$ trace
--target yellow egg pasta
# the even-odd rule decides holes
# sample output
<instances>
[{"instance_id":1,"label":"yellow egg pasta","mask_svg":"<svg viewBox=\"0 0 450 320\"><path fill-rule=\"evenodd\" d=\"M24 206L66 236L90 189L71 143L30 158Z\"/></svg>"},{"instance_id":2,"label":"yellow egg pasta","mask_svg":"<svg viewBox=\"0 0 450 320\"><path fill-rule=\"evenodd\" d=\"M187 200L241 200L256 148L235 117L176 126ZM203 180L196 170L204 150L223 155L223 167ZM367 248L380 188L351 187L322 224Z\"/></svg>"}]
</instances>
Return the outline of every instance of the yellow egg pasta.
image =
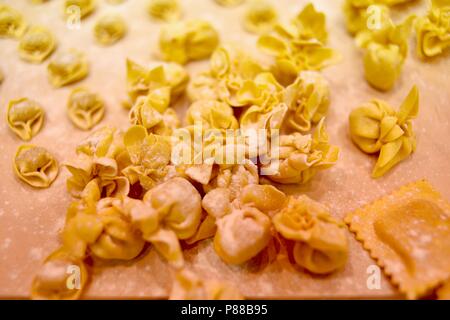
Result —
<instances>
[{"instance_id":1,"label":"yellow egg pasta","mask_svg":"<svg viewBox=\"0 0 450 320\"><path fill-rule=\"evenodd\" d=\"M350 213L346 216L345 221L356 235L356 239L362 242L365 248L399 289L403 293L410 299L419 298L428 294L450 277L450 205L425 179L404 186L390 194Z\"/></svg>"},{"instance_id":2,"label":"yellow egg pasta","mask_svg":"<svg viewBox=\"0 0 450 320\"><path fill-rule=\"evenodd\" d=\"M109 14L100 18L97 22L94 27L94 34L95 38L99 44L106 45L111 45L117 42L124 37L127 30L127 27L124 19L119 15L113 14Z\"/></svg>"},{"instance_id":3,"label":"yellow egg pasta","mask_svg":"<svg viewBox=\"0 0 450 320\"><path fill-rule=\"evenodd\" d=\"M442 6L434 5L430 8L427 15L418 19L415 26L416 34L416 51L420 58L434 57L443 54L450 46L450 2L445 5L443 3Z\"/></svg>"},{"instance_id":4,"label":"yellow egg pasta","mask_svg":"<svg viewBox=\"0 0 450 320\"><path fill-rule=\"evenodd\" d=\"M36 102L27 98L20 98L22 99L13 100L9 102L7 110L7 121L10 128L13 132L19 136L22 140L27 141L31 140L41 129L45 118L45 113L41 106Z\"/></svg>"},{"instance_id":5,"label":"yellow egg pasta","mask_svg":"<svg viewBox=\"0 0 450 320\"><path fill-rule=\"evenodd\" d=\"M238 122L233 113L233 109L226 103L213 100L199 100L191 104L187 111L186 116L186 121L188 125L193 125L197 123L201 123L205 129L237 129L239 126Z\"/></svg>"},{"instance_id":6,"label":"yellow egg pasta","mask_svg":"<svg viewBox=\"0 0 450 320\"><path fill-rule=\"evenodd\" d=\"M147 10L150 16L155 19L167 22L172 22L180 19L182 12L180 4L178 0L150 0L148 6Z\"/></svg>"},{"instance_id":7,"label":"yellow egg pasta","mask_svg":"<svg viewBox=\"0 0 450 320\"><path fill-rule=\"evenodd\" d=\"M244 2L244 0L214 0L216 3L222 6L227 7L231 7L236 6Z\"/></svg>"},{"instance_id":8,"label":"yellow egg pasta","mask_svg":"<svg viewBox=\"0 0 450 320\"><path fill-rule=\"evenodd\" d=\"M69 49L71 50L61 52L56 55L49 64L47 68L50 82L54 87L58 88L81 80L87 76L89 71L89 67L88 62L84 54L80 51L73 49Z\"/></svg>"},{"instance_id":9,"label":"yellow egg pasta","mask_svg":"<svg viewBox=\"0 0 450 320\"><path fill-rule=\"evenodd\" d=\"M90 130L94 126L100 122L104 115L105 108L103 100L96 94L91 92L84 88L75 88L71 93L68 100L67 109L70 120L79 128L85 130Z\"/></svg>"},{"instance_id":10,"label":"yellow egg pasta","mask_svg":"<svg viewBox=\"0 0 450 320\"><path fill-rule=\"evenodd\" d=\"M19 12L5 4L0 4L0 37L20 38L24 33L26 31L27 25L23 17Z\"/></svg>"},{"instance_id":11,"label":"yellow egg pasta","mask_svg":"<svg viewBox=\"0 0 450 320\"><path fill-rule=\"evenodd\" d=\"M252 1L248 6L244 15L243 21L243 25L246 31L257 34L262 34L271 31L277 22L278 18L277 12L272 4L263 0L259 0L257 1Z\"/></svg>"},{"instance_id":12,"label":"yellow egg pasta","mask_svg":"<svg viewBox=\"0 0 450 320\"><path fill-rule=\"evenodd\" d=\"M71 10L70 9L75 7L79 10L80 18L84 18L91 14L95 9L96 7L96 0L65 0L64 3L64 14L68 16L71 12Z\"/></svg>"},{"instance_id":13,"label":"yellow egg pasta","mask_svg":"<svg viewBox=\"0 0 450 320\"><path fill-rule=\"evenodd\" d=\"M54 157L44 148L32 145L20 145L17 150L13 161L13 165L16 175L23 181L35 188L48 188L56 178L59 171L58 163Z\"/></svg>"},{"instance_id":14,"label":"yellow egg pasta","mask_svg":"<svg viewBox=\"0 0 450 320\"><path fill-rule=\"evenodd\" d=\"M25 33L20 40L18 49L20 57L24 60L30 62L39 63L45 60L54 50L56 46L56 42L54 37L50 30L45 27L39 26L32 26Z\"/></svg>"}]
</instances>

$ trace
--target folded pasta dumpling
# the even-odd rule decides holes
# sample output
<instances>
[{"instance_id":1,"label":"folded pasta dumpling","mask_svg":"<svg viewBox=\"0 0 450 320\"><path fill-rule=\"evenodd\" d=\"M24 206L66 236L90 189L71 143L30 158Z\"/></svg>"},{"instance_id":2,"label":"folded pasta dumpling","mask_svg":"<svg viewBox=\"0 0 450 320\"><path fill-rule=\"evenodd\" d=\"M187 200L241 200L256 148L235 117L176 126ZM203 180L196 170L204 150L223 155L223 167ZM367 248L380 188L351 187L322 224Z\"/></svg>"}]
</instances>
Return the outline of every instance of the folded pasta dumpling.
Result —
<instances>
[{"instance_id":1,"label":"folded pasta dumpling","mask_svg":"<svg viewBox=\"0 0 450 320\"><path fill-rule=\"evenodd\" d=\"M127 30L126 24L124 20L121 16L113 14L109 14L102 17L98 20L94 27L94 35L98 43L105 45L111 45L123 38Z\"/></svg>"},{"instance_id":2,"label":"folded pasta dumpling","mask_svg":"<svg viewBox=\"0 0 450 320\"><path fill-rule=\"evenodd\" d=\"M27 25L23 17L19 12L12 8L4 4L0 4L0 37L5 37L20 38L26 30Z\"/></svg>"},{"instance_id":3,"label":"folded pasta dumpling","mask_svg":"<svg viewBox=\"0 0 450 320\"><path fill-rule=\"evenodd\" d=\"M348 252L348 246L345 225L337 221L331 217L326 207L304 195L296 197L289 197L287 204L281 211L273 217L273 223L275 228L284 238L295 242L293 249L293 256L296 263L313 273L320 274L324 274L332 272L340 268L346 263Z\"/></svg>"},{"instance_id":4,"label":"folded pasta dumpling","mask_svg":"<svg viewBox=\"0 0 450 320\"><path fill-rule=\"evenodd\" d=\"M39 63L45 60L54 50L56 46L56 42L54 37L50 30L45 27L39 26L33 26L27 30L20 40L18 49L20 57L28 62L32 62Z\"/></svg>"},{"instance_id":5,"label":"folded pasta dumpling","mask_svg":"<svg viewBox=\"0 0 450 320\"><path fill-rule=\"evenodd\" d=\"M239 195L238 201L240 206L249 206L254 207L266 214L271 214L281 209L285 205L287 198L285 194L281 191L271 185L258 185L248 185L244 187Z\"/></svg>"},{"instance_id":6,"label":"folded pasta dumpling","mask_svg":"<svg viewBox=\"0 0 450 320\"><path fill-rule=\"evenodd\" d=\"M204 129L237 129L239 126L237 119L234 116L233 109L226 103L213 100L198 100L192 104L188 109L186 115L186 121L188 125L192 125L200 123L202 124Z\"/></svg>"},{"instance_id":7,"label":"folded pasta dumpling","mask_svg":"<svg viewBox=\"0 0 450 320\"><path fill-rule=\"evenodd\" d=\"M88 74L89 68L87 60L83 53L74 49L69 50L61 52L56 55L49 64L47 68L50 82L55 87L60 87L76 82L85 78Z\"/></svg>"},{"instance_id":8,"label":"folded pasta dumpling","mask_svg":"<svg viewBox=\"0 0 450 320\"><path fill-rule=\"evenodd\" d=\"M64 5L64 11L65 15L69 15L73 13L73 11L71 11L71 8L77 8L78 11L81 19L89 15L95 10L96 4L96 0L65 0Z\"/></svg>"},{"instance_id":9,"label":"folded pasta dumpling","mask_svg":"<svg viewBox=\"0 0 450 320\"><path fill-rule=\"evenodd\" d=\"M22 99L13 100L9 102L7 112L7 118L8 124L11 130L19 136L22 140L27 141L36 135L41 129L44 121L45 113L41 106L36 102L27 98L20 98Z\"/></svg>"},{"instance_id":10,"label":"folded pasta dumpling","mask_svg":"<svg viewBox=\"0 0 450 320\"><path fill-rule=\"evenodd\" d=\"M152 18L164 21L169 22L175 21L180 19L182 11L178 0L150 0L147 11Z\"/></svg>"},{"instance_id":11,"label":"folded pasta dumpling","mask_svg":"<svg viewBox=\"0 0 450 320\"><path fill-rule=\"evenodd\" d=\"M270 31L278 21L278 16L274 6L270 3L264 0L260 1L254 1L249 4L244 15L243 24L244 28L249 32L257 34L262 34Z\"/></svg>"},{"instance_id":12,"label":"folded pasta dumpling","mask_svg":"<svg viewBox=\"0 0 450 320\"><path fill-rule=\"evenodd\" d=\"M350 132L351 137L354 143L363 151L370 154L379 152L379 157L372 173L372 177L376 178L383 175L398 163L408 157L416 149L416 139L412 127L412 120L418 115L419 99L418 88L414 86L401 106L397 113L386 102L376 99L353 110L349 116Z\"/></svg>"},{"instance_id":13,"label":"folded pasta dumpling","mask_svg":"<svg viewBox=\"0 0 450 320\"><path fill-rule=\"evenodd\" d=\"M37 188L48 188L56 178L59 170L58 164L55 158L44 148L32 145L20 145L17 150L14 159L14 169L17 176L26 183Z\"/></svg>"},{"instance_id":14,"label":"folded pasta dumpling","mask_svg":"<svg viewBox=\"0 0 450 320\"><path fill-rule=\"evenodd\" d=\"M415 26L417 43L416 46L416 51L421 58L432 57L442 54L446 49L450 48L450 2L445 3L444 1L440 6L437 2L430 8L427 15L418 19Z\"/></svg>"},{"instance_id":15,"label":"folded pasta dumpling","mask_svg":"<svg viewBox=\"0 0 450 320\"><path fill-rule=\"evenodd\" d=\"M84 130L88 130L100 122L104 115L104 101L96 94L91 92L87 89L83 88L75 88L71 93L68 100L67 108L69 117L72 122L79 128Z\"/></svg>"}]
</instances>

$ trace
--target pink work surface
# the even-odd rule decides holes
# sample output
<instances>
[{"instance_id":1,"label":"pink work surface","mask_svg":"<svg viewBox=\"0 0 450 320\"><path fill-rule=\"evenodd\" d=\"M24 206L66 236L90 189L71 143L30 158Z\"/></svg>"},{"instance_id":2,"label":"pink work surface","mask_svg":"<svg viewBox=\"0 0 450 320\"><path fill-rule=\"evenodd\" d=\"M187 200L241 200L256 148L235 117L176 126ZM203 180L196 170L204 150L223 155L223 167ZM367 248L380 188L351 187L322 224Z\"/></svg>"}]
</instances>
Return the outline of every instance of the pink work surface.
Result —
<instances>
[{"instance_id":1,"label":"pink work surface","mask_svg":"<svg viewBox=\"0 0 450 320\"><path fill-rule=\"evenodd\" d=\"M161 25L151 20L146 11L146 1L128 0L116 7L100 0L95 13L82 21L81 30L67 30L62 14L62 1L53 0L41 5L33 5L27 0L3 1L21 11L29 23L46 25L52 29L58 40L58 50L74 47L85 52L90 62L90 74L83 82L56 90L49 84L46 68L48 61L38 65L26 63L19 59L16 40L0 39L0 66L6 78L0 86L0 175L0 297L28 297L32 279L42 260L59 245L58 233L63 226L66 210L71 200L64 184L69 173L63 168L50 188L42 190L33 189L19 180L13 173L12 159L16 149L22 142L7 126L5 114L8 100L27 96L40 102L47 113L43 130L32 140L33 144L44 146L61 162L74 156L75 146L89 133L75 128L67 117L66 104L71 88L81 85L96 91L105 99L107 108L106 116L99 126L109 124L125 129L128 125L127 111L120 104L126 98L125 85L125 61L127 57L143 64L149 64L155 56L158 33ZM282 186L287 193L304 193L329 206L336 217L343 218L346 213L388 193L402 185L421 178L427 178L445 198L450 199L450 60L447 56L428 62L421 61L416 55L412 36L410 50L400 79L392 91L384 94L373 89L364 80L361 53L355 46L351 37L346 33L340 1L334 0L313 1L317 8L326 13L329 33L329 44L343 55L342 62L323 71L331 87L331 108L326 120L331 142L341 148L339 163L332 168L319 174L306 186ZM286 269L276 263L261 270L247 266L241 267L225 265L215 253L210 241L205 241L185 251L187 266L206 278L216 278L229 281L239 288L245 296L261 298L397 298L402 297L384 275L379 290L370 290L367 286L367 268L375 263L349 232L349 259L344 269L329 276L317 277L295 269ZM362 153L351 142L348 131L348 116L350 111L361 103L375 97L384 99L397 108L414 84L418 86L420 93L419 117L413 122L418 144L416 153L376 181L369 176L377 158ZM163 298L168 296L173 275L171 269L150 247L146 253L137 261L95 267L89 284L83 297L88 298ZM220 32L222 42L236 42L255 51L256 36L244 32L241 25L244 6L229 8L220 7L212 0L182 0L185 18L203 18L212 22ZM128 32L125 38L111 47L101 47L94 42L92 27L99 16L110 11L119 11L128 22ZM288 19L302 8L307 1L278 1L273 1L282 19ZM425 1L420 1L404 10L425 13ZM207 61L187 65L190 73L207 68ZM185 99L176 106L181 115L186 106Z\"/></svg>"}]
</instances>

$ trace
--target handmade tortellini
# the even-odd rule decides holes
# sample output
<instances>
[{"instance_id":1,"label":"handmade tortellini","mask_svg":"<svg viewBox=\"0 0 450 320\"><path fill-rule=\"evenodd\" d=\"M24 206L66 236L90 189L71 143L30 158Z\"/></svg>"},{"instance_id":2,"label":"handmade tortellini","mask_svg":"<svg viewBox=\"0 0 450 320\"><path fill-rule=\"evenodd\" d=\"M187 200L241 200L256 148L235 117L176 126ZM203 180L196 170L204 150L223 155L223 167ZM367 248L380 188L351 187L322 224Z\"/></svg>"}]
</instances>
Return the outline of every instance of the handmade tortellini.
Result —
<instances>
[{"instance_id":1,"label":"handmade tortellini","mask_svg":"<svg viewBox=\"0 0 450 320\"><path fill-rule=\"evenodd\" d=\"M55 38L51 32L46 27L38 26L34 26L29 28L20 41L18 50L21 58L29 62L39 63L43 61L54 51L56 44Z\"/></svg>"},{"instance_id":2,"label":"handmade tortellini","mask_svg":"<svg viewBox=\"0 0 450 320\"><path fill-rule=\"evenodd\" d=\"M290 196L287 204L273 219L273 223L275 228L284 238L295 241L293 249L293 256L296 263L312 273L320 274L324 274L332 272L340 268L346 263L348 252L348 246L345 225L337 221L331 217L326 207L304 195L296 197Z\"/></svg>"},{"instance_id":3,"label":"handmade tortellini","mask_svg":"<svg viewBox=\"0 0 450 320\"><path fill-rule=\"evenodd\" d=\"M113 14L109 14L100 18L97 22L94 27L94 32L95 38L97 42L103 45L111 45L123 38L127 30L126 24L124 20L120 15Z\"/></svg>"},{"instance_id":4,"label":"handmade tortellini","mask_svg":"<svg viewBox=\"0 0 450 320\"><path fill-rule=\"evenodd\" d=\"M408 157L416 149L416 139L412 127L412 120L418 115L419 101L419 95L417 87L414 86L396 113L386 102L375 99L353 110L349 116L350 132L353 142L363 151L370 154L379 152L379 157L375 166L372 172L372 177L377 178L383 175L398 163Z\"/></svg>"},{"instance_id":5,"label":"handmade tortellini","mask_svg":"<svg viewBox=\"0 0 450 320\"><path fill-rule=\"evenodd\" d=\"M26 30L27 25L22 16L19 12L12 8L4 4L0 4L0 37L5 37L20 38Z\"/></svg>"},{"instance_id":6,"label":"handmade tortellini","mask_svg":"<svg viewBox=\"0 0 450 320\"><path fill-rule=\"evenodd\" d=\"M249 260L254 257L266 247L271 238L271 234L270 229L271 225L270 218L256 208L248 207L234 210L229 214L217 220L217 232L214 238L214 247L216 252L226 263L233 264L241 264Z\"/></svg>"},{"instance_id":7,"label":"handmade tortellini","mask_svg":"<svg viewBox=\"0 0 450 320\"><path fill-rule=\"evenodd\" d=\"M189 62L187 61L198 60L208 58L218 45L219 41L219 37L218 33L215 29L209 22L202 20L188 20L185 21L173 23L162 27L159 39L159 45L163 60L175 62L182 64Z\"/></svg>"},{"instance_id":8,"label":"handmade tortellini","mask_svg":"<svg viewBox=\"0 0 450 320\"><path fill-rule=\"evenodd\" d=\"M60 87L76 82L85 78L88 74L89 68L87 59L83 53L74 49L69 50L61 52L56 55L49 64L47 69L48 69L49 80L54 87Z\"/></svg>"},{"instance_id":9,"label":"handmade tortellini","mask_svg":"<svg viewBox=\"0 0 450 320\"><path fill-rule=\"evenodd\" d=\"M258 34L262 34L271 31L274 26L278 20L278 16L276 11L272 4L263 0L256 1L252 1L247 8L244 16L243 25L245 29L249 32Z\"/></svg>"},{"instance_id":10,"label":"handmade tortellini","mask_svg":"<svg viewBox=\"0 0 450 320\"><path fill-rule=\"evenodd\" d=\"M19 136L22 140L27 141L32 139L41 129L44 121L45 113L41 106L36 102L27 98L20 98L22 99L13 100L9 102L7 112L7 118L8 124L11 130Z\"/></svg>"},{"instance_id":11,"label":"handmade tortellini","mask_svg":"<svg viewBox=\"0 0 450 320\"><path fill-rule=\"evenodd\" d=\"M54 157L44 148L32 145L21 145L17 150L14 159L13 164L16 175L22 180L31 186L37 188L48 188L56 178L59 170L58 163Z\"/></svg>"},{"instance_id":12,"label":"handmade tortellini","mask_svg":"<svg viewBox=\"0 0 450 320\"><path fill-rule=\"evenodd\" d=\"M104 115L104 102L97 94L93 93L88 90L84 88L75 88L71 93L68 100L67 108L69 117L72 122L79 128L84 130L88 130L100 122Z\"/></svg>"},{"instance_id":13,"label":"handmade tortellini","mask_svg":"<svg viewBox=\"0 0 450 320\"><path fill-rule=\"evenodd\" d=\"M223 102L219 102L214 100L200 100L195 102L189 107L187 111L186 120L187 124L192 125L196 123L202 123L204 129L208 129L212 128L217 129L237 129L239 126L237 119L234 117L233 110L229 105Z\"/></svg>"},{"instance_id":14,"label":"handmade tortellini","mask_svg":"<svg viewBox=\"0 0 450 320\"><path fill-rule=\"evenodd\" d=\"M181 17L181 13L182 11L178 0L150 0L148 7L148 13L152 18L164 21L169 22L177 20Z\"/></svg>"},{"instance_id":15,"label":"handmade tortellini","mask_svg":"<svg viewBox=\"0 0 450 320\"><path fill-rule=\"evenodd\" d=\"M329 105L329 90L328 83L320 73L312 71L302 71L299 75L295 82L286 88L284 95L284 100L288 107L288 110L284 121L293 129L303 132L309 131L314 123L318 123L327 113Z\"/></svg>"},{"instance_id":16,"label":"handmade tortellini","mask_svg":"<svg viewBox=\"0 0 450 320\"><path fill-rule=\"evenodd\" d=\"M289 135L281 135L279 141L279 172L266 176L271 180L276 182L285 184L298 183L306 183L320 170L327 169L335 164L339 155L339 148L329 144L328 137L322 119L319 123L313 135L303 135L297 132Z\"/></svg>"},{"instance_id":17,"label":"handmade tortellini","mask_svg":"<svg viewBox=\"0 0 450 320\"><path fill-rule=\"evenodd\" d=\"M65 0L64 5L64 11L65 15L69 15L72 13L71 8L77 7L77 10L79 10L80 18L83 18L89 15L95 10L96 4L96 0Z\"/></svg>"}]
</instances>

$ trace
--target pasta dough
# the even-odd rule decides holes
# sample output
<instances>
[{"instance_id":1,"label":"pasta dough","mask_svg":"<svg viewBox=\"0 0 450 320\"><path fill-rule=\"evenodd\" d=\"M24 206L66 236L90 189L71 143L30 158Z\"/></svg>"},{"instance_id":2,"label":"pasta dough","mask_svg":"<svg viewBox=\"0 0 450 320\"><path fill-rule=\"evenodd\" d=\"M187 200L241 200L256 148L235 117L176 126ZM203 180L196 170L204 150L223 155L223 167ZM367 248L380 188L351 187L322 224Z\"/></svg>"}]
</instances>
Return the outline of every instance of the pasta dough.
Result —
<instances>
[{"instance_id":1,"label":"pasta dough","mask_svg":"<svg viewBox=\"0 0 450 320\"><path fill-rule=\"evenodd\" d=\"M54 50L56 46L56 42L54 37L52 33L46 27L38 26L33 26L27 30L21 39L19 45L19 54L21 58L29 62L39 63L45 60Z\"/></svg>"},{"instance_id":2,"label":"pasta dough","mask_svg":"<svg viewBox=\"0 0 450 320\"><path fill-rule=\"evenodd\" d=\"M27 24L22 16L19 12L12 8L4 4L0 4L0 37L6 37L19 38L23 35L27 28Z\"/></svg>"},{"instance_id":3,"label":"pasta dough","mask_svg":"<svg viewBox=\"0 0 450 320\"><path fill-rule=\"evenodd\" d=\"M27 141L31 140L41 129L44 121L45 113L41 106L36 102L27 98L20 98L22 99L13 100L9 102L7 112L7 118L8 124L11 130L19 136L22 140Z\"/></svg>"},{"instance_id":4,"label":"pasta dough","mask_svg":"<svg viewBox=\"0 0 450 320\"><path fill-rule=\"evenodd\" d=\"M89 67L88 62L84 54L80 51L73 49L69 49L71 50L61 52L57 54L49 64L47 68L50 82L54 87L58 88L81 80L87 76L89 71Z\"/></svg>"},{"instance_id":5,"label":"pasta dough","mask_svg":"<svg viewBox=\"0 0 450 320\"><path fill-rule=\"evenodd\" d=\"M172 22L180 19L182 11L178 0L150 0L148 7L148 12L151 17L155 19L161 20L167 22Z\"/></svg>"},{"instance_id":6,"label":"pasta dough","mask_svg":"<svg viewBox=\"0 0 450 320\"><path fill-rule=\"evenodd\" d=\"M125 34L127 29L126 24L124 20L121 16L113 14L109 14L102 17L98 20L94 27L94 34L97 42L103 45L111 45L123 38Z\"/></svg>"},{"instance_id":7,"label":"pasta dough","mask_svg":"<svg viewBox=\"0 0 450 320\"><path fill-rule=\"evenodd\" d=\"M366 206L348 214L345 219L351 231L355 233L357 239L363 242L364 247L391 278L393 283L410 299L418 298L425 295L449 277L450 273L450 206L426 180L421 180L402 187L391 194L380 199Z\"/></svg>"},{"instance_id":8,"label":"pasta dough","mask_svg":"<svg viewBox=\"0 0 450 320\"><path fill-rule=\"evenodd\" d=\"M32 145L20 145L17 150L14 159L14 169L17 176L23 181L35 188L48 188L56 178L59 170L58 164L54 157L44 148Z\"/></svg>"},{"instance_id":9,"label":"pasta dough","mask_svg":"<svg viewBox=\"0 0 450 320\"><path fill-rule=\"evenodd\" d=\"M72 122L79 128L84 130L88 130L100 122L104 115L104 111L105 109L103 100L96 94L92 93L88 90L83 88L75 88L71 93L68 100L67 108L69 117Z\"/></svg>"}]
</instances>

